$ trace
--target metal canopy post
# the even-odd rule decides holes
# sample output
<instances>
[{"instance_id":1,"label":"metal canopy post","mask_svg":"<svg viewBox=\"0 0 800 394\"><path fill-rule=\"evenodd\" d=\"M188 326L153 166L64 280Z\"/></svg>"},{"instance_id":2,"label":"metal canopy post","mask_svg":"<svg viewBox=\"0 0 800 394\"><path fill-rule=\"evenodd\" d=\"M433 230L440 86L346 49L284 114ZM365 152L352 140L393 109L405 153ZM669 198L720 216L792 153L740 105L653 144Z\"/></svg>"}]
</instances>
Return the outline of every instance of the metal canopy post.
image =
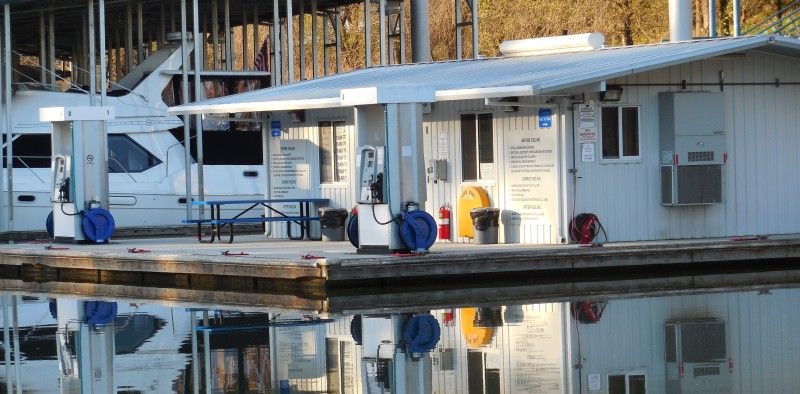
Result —
<instances>
[{"instance_id":1,"label":"metal canopy post","mask_svg":"<svg viewBox=\"0 0 800 394\"><path fill-rule=\"evenodd\" d=\"M388 61L386 43L387 45L387 34L386 11L386 0L379 0L379 10L380 42L379 46L380 50L380 59L381 65L386 65Z\"/></svg>"},{"instance_id":2,"label":"metal canopy post","mask_svg":"<svg viewBox=\"0 0 800 394\"><path fill-rule=\"evenodd\" d=\"M282 85L282 69L281 46L280 32L281 32L280 12L278 0L273 0L273 17L272 40L274 51L274 60L271 69L273 76L273 85L277 86Z\"/></svg>"},{"instance_id":3,"label":"metal canopy post","mask_svg":"<svg viewBox=\"0 0 800 394\"><path fill-rule=\"evenodd\" d=\"M40 74L40 81L43 87L47 85L47 63L46 58L47 54L46 31L46 22L44 12L40 10L40 52L39 56Z\"/></svg>"},{"instance_id":4,"label":"metal canopy post","mask_svg":"<svg viewBox=\"0 0 800 394\"><path fill-rule=\"evenodd\" d=\"M48 60L47 65L49 70L51 71L50 76L51 89L56 91L56 82L57 84L56 75L56 67L55 44L55 23L54 12L51 10L48 16Z\"/></svg>"},{"instance_id":5,"label":"metal canopy post","mask_svg":"<svg viewBox=\"0 0 800 394\"><path fill-rule=\"evenodd\" d=\"M224 69L229 71L233 70L233 50L232 52L233 39L231 30L230 9L230 0L224 0L224 18L225 40L225 65Z\"/></svg>"},{"instance_id":6,"label":"metal canopy post","mask_svg":"<svg viewBox=\"0 0 800 394\"><path fill-rule=\"evenodd\" d=\"M463 56L463 45L462 34L463 18L461 6L461 0L455 0L455 32L456 54L456 59L461 60Z\"/></svg>"},{"instance_id":7,"label":"metal canopy post","mask_svg":"<svg viewBox=\"0 0 800 394\"><path fill-rule=\"evenodd\" d=\"M741 24L740 26L741 18L741 13L740 0L733 0L732 14L733 24L733 34L735 38L741 35Z\"/></svg>"},{"instance_id":8,"label":"metal canopy post","mask_svg":"<svg viewBox=\"0 0 800 394\"><path fill-rule=\"evenodd\" d=\"M211 3L212 10L211 13L212 35L212 54L213 64L212 69L215 70L219 69L220 60L219 51L219 34L218 7L217 0L213 0Z\"/></svg>"},{"instance_id":9,"label":"metal canopy post","mask_svg":"<svg viewBox=\"0 0 800 394\"><path fill-rule=\"evenodd\" d=\"M317 0L311 0L312 28L312 78L317 78L319 74L318 73L318 17Z\"/></svg>"},{"instance_id":10,"label":"metal canopy post","mask_svg":"<svg viewBox=\"0 0 800 394\"><path fill-rule=\"evenodd\" d=\"M191 140L190 127L191 115L183 115L183 135L184 139L183 143L185 151L185 179L186 217L187 221L192 219L192 212L191 197L192 193L191 182ZM181 85L183 98L182 100L184 104L189 103L189 80L188 76L189 62L187 23L187 13L186 0L181 0L181 40L182 44L181 48L182 54L182 83Z\"/></svg>"},{"instance_id":11,"label":"metal canopy post","mask_svg":"<svg viewBox=\"0 0 800 394\"><path fill-rule=\"evenodd\" d=\"M90 107L96 105L96 76L97 75L96 64L95 29L96 31L94 11L94 0L88 0L88 56L89 102Z\"/></svg>"},{"instance_id":12,"label":"metal canopy post","mask_svg":"<svg viewBox=\"0 0 800 394\"><path fill-rule=\"evenodd\" d=\"M342 49L341 45L342 39L341 11L341 7L336 6L334 13L335 21L334 27L335 29L335 44L336 66L336 72L337 74L341 72L341 62L342 54L341 56Z\"/></svg>"},{"instance_id":13,"label":"metal canopy post","mask_svg":"<svg viewBox=\"0 0 800 394\"><path fill-rule=\"evenodd\" d=\"M287 0L286 5L286 31L287 39L286 37L287 47L287 83L291 84L295 81L294 58L294 40L293 17L292 0Z\"/></svg>"},{"instance_id":14,"label":"metal canopy post","mask_svg":"<svg viewBox=\"0 0 800 394\"><path fill-rule=\"evenodd\" d=\"M101 102L101 106L106 105L107 93L107 80L108 76L107 69L107 55L108 55L106 39L106 25L105 4L105 0L98 0L99 16L99 23L100 27L99 34L99 45L102 51L100 59L100 82Z\"/></svg>"},{"instance_id":15,"label":"metal canopy post","mask_svg":"<svg viewBox=\"0 0 800 394\"><path fill-rule=\"evenodd\" d=\"M192 351L191 355L192 359L192 370L193 394L199 394L200 389L199 384L199 368L198 345L196 329L197 319L195 311L191 311L190 315L191 343L191 347ZM182 5L186 6L185 5L185 0L182 0Z\"/></svg>"},{"instance_id":16,"label":"metal canopy post","mask_svg":"<svg viewBox=\"0 0 800 394\"><path fill-rule=\"evenodd\" d=\"M12 78L11 73L12 69L11 42L11 15L10 3L5 3L4 8L3 51L4 55L3 61L4 65L3 86L5 106L6 152L5 160L7 175L7 193L5 201L7 205L7 230L13 231L14 227L13 186L13 136L12 129L13 125L12 116Z\"/></svg>"},{"instance_id":17,"label":"metal canopy post","mask_svg":"<svg viewBox=\"0 0 800 394\"><path fill-rule=\"evenodd\" d=\"M258 1L254 3L253 12L253 54L252 56L255 67L255 59L259 56L261 47L260 44L261 44L259 31L260 25L258 5Z\"/></svg>"},{"instance_id":18,"label":"metal canopy post","mask_svg":"<svg viewBox=\"0 0 800 394\"><path fill-rule=\"evenodd\" d=\"M400 56L399 63L406 63L406 49L405 26L405 14L402 0L400 3L400 8L398 16L398 23L399 27L398 31L399 37Z\"/></svg>"},{"instance_id":19,"label":"metal canopy post","mask_svg":"<svg viewBox=\"0 0 800 394\"><path fill-rule=\"evenodd\" d=\"M364 22L365 26L364 30L365 44L365 67L371 67L372 65L371 30L371 6L370 4L371 0L364 0Z\"/></svg>"},{"instance_id":20,"label":"metal canopy post","mask_svg":"<svg viewBox=\"0 0 800 394\"><path fill-rule=\"evenodd\" d=\"M246 4L243 4L242 9L242 21L241 25L242 29L242 52L241 50L242 58L242 63L241 70L248 70L248 62L247 58L249 53L248 24L247 8Z\"/></svg>"},{"instance_id":21,"label":"metal canopy post","mask_svg":"<svg viewBox=\"0 0 800 394\"><path fill-rule=\"evenodd\" d=\"M708 0L708 12L709 30L708 35L713 38L717 36L716 19L716 0Z\"/></svg>"},{"instance_id":22,"label":"metal canopy post","mask_svg":"<svg viewBox=\"0 0 800 394\"><path fill-rule=\"evenodd\" d=\"M305 4L304 0L299 0L299 16L298 20L299 24L299 46L300 44L299 53L299 61L300 73L299 78L301 81L306 80L305 70L306 68L306 45L305 22Z\"/></svg>"},{"instance_id":23,"label":"metal canopy post","mask_svg":"<svg viewBox=\"0 0 800 394\"><path fill-rule=\"evenodd\" d=\"M201 46L202 39L199 32L199 0L193 0L193 31L194 53L194 85L195 101L200 101L202 98L202 88L201 73L202 69L201 56ZM196 146L198 185L198 197L201 201L205 199L204 184L204 176L203 165L204 161L203 146L203 138L202 115L198 114L196 117ZM199 218L204 219L204 209L202 205L199 208ZM187 200L187 204L191 204L191 200Z\"/></svg>"},{"instance_id":24,"label":"metal canopy post","mask_svg":"<svg viewBox=\"0 0 800 394\"><path fill-rule=\"evenodd\" d=\"M479 40L478 11L478 0L472 0L472 5L471 9L472 13L472 29L473 51L473 58L477 59L480 57L479 50Z\"/></svg>"},{"instance_id":25,"label":"metal canopy post","mask_svg":"<svg viewBox=\"0 0 800 394\"><path fill-rule=\"evenodd\" d=\"M132 68L132 64L133 38L133 15L132 6L131 2L128 1L126 11L126 38L125 51L126 63L125 71L126 75Z\"/></svg>"},{"instance_id":26,"label":"metal canopy post","mask_svg":"<svg viewBox=\"0 0 800 394\"><path fill-rule=\"evenodd\" d=\"M428 0L411 0L411 20L412 50L412 62L416 63L423 62L431 62L431 57L429 23L428 15L429 11L429 5Z\"/></svg>"},{"instance_id":27,"label":"metal canopy post","mask_svg":"<svg viewBox=\"0 0 800 394\"><path fill-rule=\"evenodd\" d=\"M323 33L322 31L323 39L323 75L329 75L329 62L330 64L329 55L329 45L328 40L329 32L328 34L329 14L329 10L323 10Z\"/></svg>"},{"instance_id":28,"label":"metal canopy post","mask_svg":"<svg viewBox=\"0 0 800 394\"><path fill-rule=\"evenodd\" d=\"M146 52L144 44L144 30L143 13L143 9L141 1L137 1L137 54L138 64L144 61Z\"/></svg>"}]
</instances>

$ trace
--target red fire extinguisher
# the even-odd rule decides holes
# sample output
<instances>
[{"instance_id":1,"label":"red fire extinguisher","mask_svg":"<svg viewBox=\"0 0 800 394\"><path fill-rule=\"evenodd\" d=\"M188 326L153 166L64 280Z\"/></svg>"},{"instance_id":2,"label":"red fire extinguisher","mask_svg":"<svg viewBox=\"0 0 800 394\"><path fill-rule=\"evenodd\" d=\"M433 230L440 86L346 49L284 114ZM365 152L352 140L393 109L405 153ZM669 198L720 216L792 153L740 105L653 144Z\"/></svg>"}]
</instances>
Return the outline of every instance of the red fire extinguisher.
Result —
<instances>
[{"instance_id":1,"label":"red fire extinguisher","mask_svg":"<svg viewBox=\"0 0 800 394\"><path fill-rule=\"evenodd\" d=\"M449 203L445 203L440 207L439 212L439 217L440 223L438 229L438 240L450 240L450 221L451 209Z\"/></svg>"}]
</instances>

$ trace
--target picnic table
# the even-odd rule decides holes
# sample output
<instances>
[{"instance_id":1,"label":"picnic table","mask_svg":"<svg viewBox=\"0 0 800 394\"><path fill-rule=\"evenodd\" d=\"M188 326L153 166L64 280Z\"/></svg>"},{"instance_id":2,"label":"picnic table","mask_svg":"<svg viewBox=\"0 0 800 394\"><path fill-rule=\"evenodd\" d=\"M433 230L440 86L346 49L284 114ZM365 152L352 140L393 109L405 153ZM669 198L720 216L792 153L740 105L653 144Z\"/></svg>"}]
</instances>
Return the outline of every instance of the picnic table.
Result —
<instances>
[{"instance_id":1,"label":"picnic table","mask_svg":"<svg viewBox=\"0 0 800 394\"><path fill-rule=\"evenodd\" d=\"M234 224L282 222L287 222L287 236L293 240L301 240L305 238L311 240L319 240L319 238L311 238L311 223L320 219L316 212L316 207L329 204L329 198L285 198L283 199L236 200L192 201L192 205L209 207L210 218L183 220L184 223L196 224L198 240L202 243L213 243L215 238L221 242L221 231L223 227L227 226L229 230L229 238L228 243L232 243L234 238ZM244 207L231 217L222 218L222 206L234 206L237 205ZM242 217L258 206L266 208L272 215L263 215L259 217ZM286 204L299 204L299 214L287 213L275 206ZM205 242L202 237L202 228L205 223L211 226L211 239ZM299 236L292 236L292 223L301 227Z\"/></svg>"}]
</instances>

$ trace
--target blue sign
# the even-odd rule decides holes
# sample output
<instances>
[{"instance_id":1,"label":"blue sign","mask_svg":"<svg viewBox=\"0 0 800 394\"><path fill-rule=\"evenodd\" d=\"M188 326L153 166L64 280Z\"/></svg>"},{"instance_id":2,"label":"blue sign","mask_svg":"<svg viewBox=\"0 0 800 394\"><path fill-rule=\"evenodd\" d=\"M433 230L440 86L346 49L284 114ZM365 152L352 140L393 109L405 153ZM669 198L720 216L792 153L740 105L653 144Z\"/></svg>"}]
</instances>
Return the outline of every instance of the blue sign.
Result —
<instances>
[{"instance_id":1,"label":"blue sign","mask_svg":"<svg viewBox=\"0 0 800 394\"><path fill-rule=\"evenodd\" d=\"M280 394L290 394L291 390L290 385L288 380L280 380L279 383L279 390Z\"/></svg>"},{"instance_id":2,"label":"blue sign","mask_svg":"<svg viewBox=\"0 0 800 394\"><path fill-rule=\"evenodd\" d=\"M280 137L282 132L281 127L281 122L278 120L274 120L276 121L271 121L271 135L274 137Z\"/></svg>"},{"instance_id":3,"label":"blue sign","mask_svg":"<svg viewBox=\"0 0 800 394\"><path fill-rule=\"evenodd\" d=\"M552 113L551 109L547 108L541 108L538 112L538 122L539 128L548 128L552 127Z\"/></svg>"}]
</instances>

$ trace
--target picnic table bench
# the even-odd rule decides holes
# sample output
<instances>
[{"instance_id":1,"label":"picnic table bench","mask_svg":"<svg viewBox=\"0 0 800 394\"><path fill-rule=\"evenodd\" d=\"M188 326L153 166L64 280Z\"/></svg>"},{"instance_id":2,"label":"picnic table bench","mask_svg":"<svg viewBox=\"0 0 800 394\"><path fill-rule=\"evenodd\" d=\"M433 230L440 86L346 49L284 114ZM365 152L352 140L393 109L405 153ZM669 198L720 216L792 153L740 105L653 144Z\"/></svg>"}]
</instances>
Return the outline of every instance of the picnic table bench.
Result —
<instances>
[{"instance_id":1,"label":"picnic table bench","mask_svg":"<svg viewBox=\"0 0 800 394\"><path fill-rule=\"evenodd\" d=\"M311 240L319 240L319 238L311 238L311 222L321 220L313 208L328 204L329 199L323 198L288 198L284 199L234 200L192 201L192 205L209 207L210 218L183 220L183 223L196 224L198 240L202 243L213 243L215 238L221 242L221 231L223 227L227 226L229 230L229 238L228 243L232 243L234 238L234 224L282 222L287 222L287 236L293 240L301 240L305 238ZM247 206L231 217L223 218L221 206L242 205ZM253 209L260 206L264 207L276 216L264 215L260 217L242 217ZM299 204L299 214L288 214L273 206L279 204L295 204ZM203 224L210 224L211 232L210 240L203 242L202 233ZM292 236L291 228L293 223L300 227L300 234L296 237Z\"/></svg>"}]
</instances>

